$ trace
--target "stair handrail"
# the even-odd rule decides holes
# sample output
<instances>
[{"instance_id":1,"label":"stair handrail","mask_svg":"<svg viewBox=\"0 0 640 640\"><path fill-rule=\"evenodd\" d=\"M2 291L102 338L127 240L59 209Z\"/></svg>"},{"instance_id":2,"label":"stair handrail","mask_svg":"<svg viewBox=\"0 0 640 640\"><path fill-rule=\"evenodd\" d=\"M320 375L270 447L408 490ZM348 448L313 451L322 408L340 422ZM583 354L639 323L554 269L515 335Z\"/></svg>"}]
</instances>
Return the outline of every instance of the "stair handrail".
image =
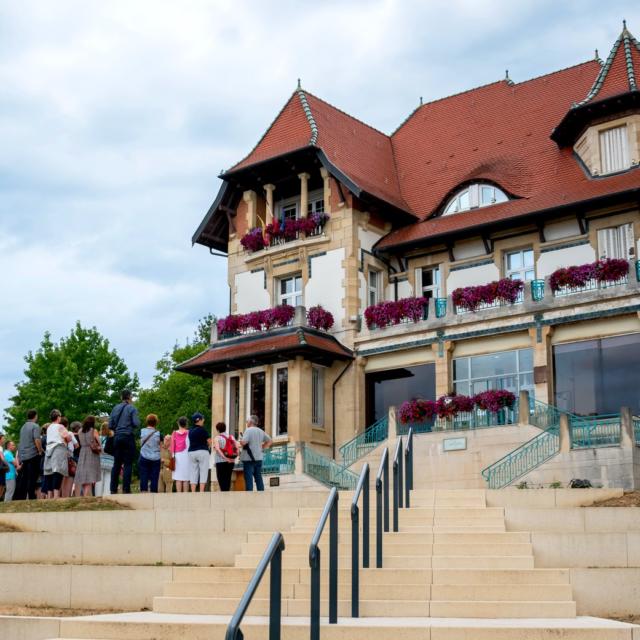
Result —
<instances>
[{"instance_id":1,"label":"stair handrail","mask_svg":"<svg viewBox=\"0 0 640 640\"><path fill-rule=\"evenodd\" d=\"M402 508L403 504L403 493L402 489L403 481L403 446L402 437L399 437L397 443L393 461L393 532L399 532L399 523L398 519L399 515L399 508Z\"/></svg>"},{"instance_id":2,"label":"stair handrail","mask_svg":"<svg viewBox=\"0 0 640 640\"><path fill-rule=\"evenodd\" d=\"M368 453L388 438L388 415L385 415L361 432L343 444L338 449L341 455L342 463L344 467L349 467L364 455Z\"/></svg>"},{"instance_id":3,"label":"stair handrail","mask_svg":"<svg viewBox=\"0 0 640 640\"><path fill-rule=\"evenodd\" d=\"M321 566L321 553L319 543L328 518L330 522L329 557L329 624L337 624L338 594L338 506L339 494L337 488L333 487L326 502L310 544L309 551L309 564L311 571L310 616L310 640L320 640L320 588Z\"/></svg>"},{"instance_id":4,"label":"stair handrail","mask_svg":"<svg viewBox=\"0 0 640 640\"><path fill-rule=\"evenodd\" d=\"M413 427L411 426L408 433L405 451L405 467L404 471L405 475L405 507L410 509L410 492L413 488Z\"/></svg>"},{"instance_id":5,"label":"stair handrail","mask_svg":"<svg viewBox=\"0 0 640 640\"><path fill-rule=\"evenodd\" d=\"M281 606L282 584L282 553L285 548L284 538L281 532L275 532L258 565L227 627L225 640L243 640L244 636L240 628L241 624L246 613L266 571L270 566L269 622L269 640L281 640Z\"/></svg>"},{"instance_id":6,"label":"stair handrail","mask_svg":"<svg viewBox=\"0 0 640 640\"><path fill-rule=\"evenodd\" d=\"M337 486L342 489L354 489L357 484L358 479L358 475L335 461L325 456L305 445L302 447L303 467L304 473L312 477L330 488ZM327 473L329 477L327 478L322 474L317 473L316 466L322 466Z\"/></svg>"},{"instance_id":7,"label":"stair handrail","mask_svg":"<svg viewBox=\"0 0 640 640\"><path fill-rule=\"evenodd\" d=\"M351 605L353 618L359 617L359 561L360 557L359 548L359 523L360 523L358 502L361 495L363 499L363 517L362 564L363 568L369 568L370 523L369 494L370 488L369 484L370 474L369 464L365 463L361 471L358 483L351 504L352 549L351 553L352 573L352 601Z\"/></svg>"},{"instance_id":8,"label":"stair handrail","mask_svg":"<svg viewBox=\"0 0 640 640\"><path fill-rule=\"evenodd\" d=\"M382 568L383 560L383 532L389 532L389 463L388 448L385 446L376 477L376 568Z\"/></svg>"}]
</instances>

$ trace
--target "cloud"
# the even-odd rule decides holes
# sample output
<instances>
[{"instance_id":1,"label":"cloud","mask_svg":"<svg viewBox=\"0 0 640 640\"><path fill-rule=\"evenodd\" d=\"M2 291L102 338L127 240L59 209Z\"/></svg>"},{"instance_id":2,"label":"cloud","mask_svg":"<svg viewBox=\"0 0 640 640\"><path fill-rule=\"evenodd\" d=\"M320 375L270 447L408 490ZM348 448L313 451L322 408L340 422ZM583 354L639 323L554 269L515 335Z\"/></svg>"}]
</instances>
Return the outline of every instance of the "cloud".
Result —
<instances>
[{"instance_id":1,"label":"cloud","mask_svg":"<svg viewBox=\"0 0 640 640\"><path fill-rule=\"evenodd\" d=\"M150 380L156 359L176 341L190 335L198 318L208 312L227 313L226 264L200 247L190 248L190 238L218 190L217 173L246 155L294 89L298 76L308 90L385 131L392 131L418 103L502 78L506 67L516 82L588 59L597 46L604 58L626 17L631 29L640 32L640 9L635 1L604 4L591 0L575 4L545 1L397 0L304 2L280 0L276 2L188 0L178 3L149 0L114 0L109 3L63 0L53 3L28 0L0 5L0 296L0 408L4 407L13 385L22 375L24 353L37 347L47 328L57 339L68 332L76 320L98 327L146 382Z\"/></svg>"}]
</instances>

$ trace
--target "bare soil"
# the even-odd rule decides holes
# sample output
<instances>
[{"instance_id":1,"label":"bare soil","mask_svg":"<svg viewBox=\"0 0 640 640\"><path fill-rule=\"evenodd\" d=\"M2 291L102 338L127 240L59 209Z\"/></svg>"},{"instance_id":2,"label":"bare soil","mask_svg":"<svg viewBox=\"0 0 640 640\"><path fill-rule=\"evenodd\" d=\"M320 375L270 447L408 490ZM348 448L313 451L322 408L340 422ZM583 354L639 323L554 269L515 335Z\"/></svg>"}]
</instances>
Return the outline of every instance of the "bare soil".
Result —
<instances>
[{"instance_id":1,"label":"bare soil","mask_svg":"<svg viewBox=\"0 0 640 640\"><path fill-rule=\"evenodd\" d=\"M3 513L28 513L51 512L97 511L130 510L129 506L117 502L106 498L82 497L80 498L65 498L56 500L14 501L8 503L0 502L0 515Z\"/></svg>"},{"instance_id":2,"label":"bare soil","mask_svg":"<svg viewBox=\"0 0 640 640\"><path fill-rule=\"evenodd\" d=\"M13 525L5 523L0 522L0 533L15 532L19 531L21 530L17 527Z\"/></svg>"},{"instance_id":3,"label":"bare soil","mask_svg":"<svg viewBox=\"0 0 640 640\"><path fill-rule=\"evenodd\" d=\"M598 507L640 507L640 491L632 491L626 492L621 497L613 498L598 502L596 502L591 506Z\"/></svg>"}]
</instances>

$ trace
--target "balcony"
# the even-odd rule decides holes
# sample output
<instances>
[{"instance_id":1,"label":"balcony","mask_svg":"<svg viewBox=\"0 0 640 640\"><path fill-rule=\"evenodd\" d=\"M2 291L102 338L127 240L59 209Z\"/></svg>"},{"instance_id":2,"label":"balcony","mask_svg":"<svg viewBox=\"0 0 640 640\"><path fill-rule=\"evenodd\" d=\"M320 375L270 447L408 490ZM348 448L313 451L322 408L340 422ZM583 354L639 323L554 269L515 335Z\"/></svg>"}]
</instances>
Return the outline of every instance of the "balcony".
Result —
<instances>
[{"instance_id":1,"label":"balcony","mask_svg":"<svg viewBox=\"0 0 640 640\"><path fill-rule=\"evenodd\" d=\"M363 332L363 338L388 337L406 333L409 326L419 330L436 330L442 327L503 318L512 314L538 313L623 297L640 293L640 261L601 261L597 263L558 270L546 278L527 282L503 280L475 287L467 287L457 290L450 297L430 299L410 298L395 302L384 302L365 309L366 328ZM422 313L381 313L383 306L394 304L410 309L421 306ZM382 323L375 321L379 317L384 318Z\"/></svg>"}]
</instances>

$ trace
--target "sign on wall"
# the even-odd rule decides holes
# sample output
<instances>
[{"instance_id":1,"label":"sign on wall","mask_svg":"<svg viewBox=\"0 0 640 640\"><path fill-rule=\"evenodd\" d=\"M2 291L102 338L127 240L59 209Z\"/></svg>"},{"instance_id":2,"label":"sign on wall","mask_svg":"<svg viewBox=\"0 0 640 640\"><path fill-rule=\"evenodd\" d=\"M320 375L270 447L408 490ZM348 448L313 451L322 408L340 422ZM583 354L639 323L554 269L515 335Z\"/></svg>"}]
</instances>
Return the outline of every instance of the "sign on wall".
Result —
<instances>
[{"instance_id":1,"label":"sign on wall","mask_svg":"<svg viewBox=\"0 0 640 640\"><path fill-rule=\"evenodd\" d=\"M466 437L459 437L453 438L444 439L442 443L444 452L462 450L466 450L467 446L467 442Z\"/></svg>"}]
</instances>

